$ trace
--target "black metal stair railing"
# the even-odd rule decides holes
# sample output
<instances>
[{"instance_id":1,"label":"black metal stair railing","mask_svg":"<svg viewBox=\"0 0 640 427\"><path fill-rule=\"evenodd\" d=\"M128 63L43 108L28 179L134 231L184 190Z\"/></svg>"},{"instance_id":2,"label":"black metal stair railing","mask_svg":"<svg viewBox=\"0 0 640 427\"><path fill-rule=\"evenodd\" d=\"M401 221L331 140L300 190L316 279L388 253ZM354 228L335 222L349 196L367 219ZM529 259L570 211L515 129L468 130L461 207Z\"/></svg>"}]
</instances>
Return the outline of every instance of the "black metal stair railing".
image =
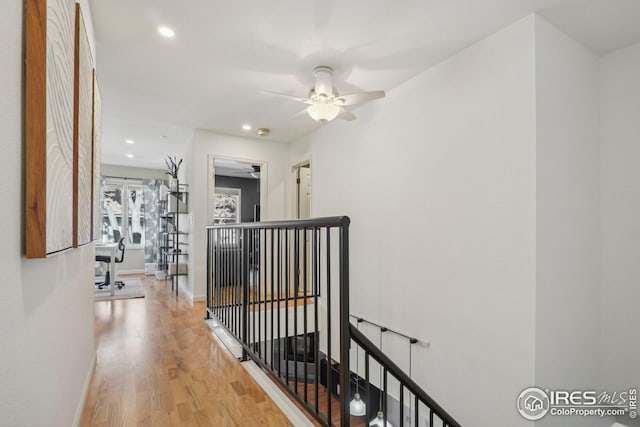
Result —
<instances>
[{"instance_id":1,"label":"black metal stair railing","mask_svg":"<svg viewBox=\"0 0 640 427\"><path fill-rule=\"evenodd\" d=\"M377 417L381 418L381 425L406 426L425 426L460 427L459 423L454 419L411 378L358 329L350 323L350 338L364 356L364 378L359 377L361 373L357 372L351 375L361 381L352 381L352 394L359 393L366 401L366 419L371 420ZM392 378L396 384L392 393L390 384ZM371 377L381 372L375 380Z\"/></svg>"},{"instance_id":2,"label":"black metal stair railing","mask_svg":"<svg viewBox=\"0 0 640 427\"><path fill-rule=\"evenodd\" d=\"M307 220L215 225L207 227L207 316L216 318L243 346L243 359L251 359L264 369L323 425L349 425L348 401L341 401L336 409L333 390L349 389L349 370L339 374L337 380L331 372L336 359L349 364L349 279L348 234L350 221L348 217L331 217Z\"/></svg>"},{"instance_id":3,"label":"black metal stair railing","mask_svg":"<svg viewBox=\"0 0 640 427\"><path fill-rule=\"evenodd\" d=\"M429 420L429 427L440 419L443 426L460 426L440 406L349 322L349 217L330 217L306 220L214 225L207 227L207 318L213 317L237 339L243 350L243 360L252 360L270 374L272 378L324 426L368 425L376 402L380 401L383 418L395 426L405 426L405 402L408 398L415 400L415 426L421 420ZM364 379L342 367L350 367L350 348L352 342L361 349L365 359ZM357 391L369 401L367 419L349 416L349 403ZM379 364L382 374L377 383L371 376L373 364ZM401 385L395 394L387 386L387 379L392 379Z\"/></svg>"}]
</instances>

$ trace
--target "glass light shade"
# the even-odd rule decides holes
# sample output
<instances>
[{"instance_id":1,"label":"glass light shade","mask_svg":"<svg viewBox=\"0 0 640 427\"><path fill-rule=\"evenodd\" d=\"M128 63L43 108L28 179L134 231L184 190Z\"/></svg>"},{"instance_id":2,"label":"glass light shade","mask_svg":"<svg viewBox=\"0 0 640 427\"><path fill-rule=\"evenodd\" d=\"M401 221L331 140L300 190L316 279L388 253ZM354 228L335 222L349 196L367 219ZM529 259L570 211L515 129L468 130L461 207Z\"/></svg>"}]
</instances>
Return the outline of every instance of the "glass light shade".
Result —
<instances>
[{"instance_id":1,"label":"glass light shade","mask_svg":"<svg viewBox=\"0 0 640 427\"><path fill-rule=\"evenodd\" d=\"M350 414L356 416L361 416L366 415L366 405L362 399L361 401L360 395L356 392L353 399L350 403Z\"/></svg>"},{"instance_id":2,"label":"glass light shade","mask_svg":"<svg viewBox=\"0 0 640 427\"><path fill-rule=\"evenodd\" d=\"M389 427L393 427L393 426L387 419L386 423L384 420L384 416L383 412L377 412L377 417L370 422L369 426Z\"/></svg>"},{"instance_id":3,"label":"glass light shade","mask_svg":"<svg viewBox=\"0 0 640 427\"><path fill-rule=\"evenodd\" d=\"M332 104L319 103L315 103L308 107L307 110L308 114L315 120L324 123L328 122L336 118L339 113L340 108Z\"/></svg>"}]
</instances>

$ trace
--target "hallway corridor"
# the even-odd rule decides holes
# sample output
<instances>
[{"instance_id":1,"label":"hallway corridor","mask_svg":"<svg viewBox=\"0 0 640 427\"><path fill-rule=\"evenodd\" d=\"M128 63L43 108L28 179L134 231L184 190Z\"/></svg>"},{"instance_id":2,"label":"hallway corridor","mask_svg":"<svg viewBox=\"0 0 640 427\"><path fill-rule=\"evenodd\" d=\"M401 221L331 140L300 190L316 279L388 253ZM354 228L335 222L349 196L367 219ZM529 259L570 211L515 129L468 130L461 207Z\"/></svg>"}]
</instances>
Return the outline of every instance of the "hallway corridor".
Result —
<instances>
[{"instance_id":1,"label":"hallway corridor","mask_svg":"<svg viewBox=\"0 0 640 427\"><path fill-rule=\"evenodd\" d=\"M97 360L80 426L258 426L287 426L291 425L281 412L244 369L211 333L202 319L204 315L204 303L196 303L193 307L182 297L175 297L171 290L170 282L156 281L153 277L134 276L142 279L146 297L142 299L95 302Z\"/></svg>"}]
</instances>

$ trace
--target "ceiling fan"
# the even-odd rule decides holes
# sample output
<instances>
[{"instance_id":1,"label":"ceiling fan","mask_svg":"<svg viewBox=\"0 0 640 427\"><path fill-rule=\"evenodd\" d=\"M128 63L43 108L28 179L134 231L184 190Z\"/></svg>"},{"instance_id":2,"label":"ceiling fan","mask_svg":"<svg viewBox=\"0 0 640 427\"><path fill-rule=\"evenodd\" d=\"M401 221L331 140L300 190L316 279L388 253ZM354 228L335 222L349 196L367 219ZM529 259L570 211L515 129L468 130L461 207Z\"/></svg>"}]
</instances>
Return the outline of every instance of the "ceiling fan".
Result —
<instances>
[{"instance_id":1,"label":"ceiling fan","mask_svg":"<svg viewBox=\"0 0 640 427\"><path fill-rule=\"evenodd\" d=\"M306 110L310 117L322 123L326 123L336 118L338 118L350 121L356 119L355 115L344 107L347 106L362 104L385 96L385 91L379 91L365 92L342 95L339 94L332 85L332 78L333 68L326 66L319 66L313 69L313 75L315 79L315 85L310 91L308 97L299 97L286 94L270 92L265 93L282 97L292 100L304 103L309 105Z\"/></svg>"}]
</instances>

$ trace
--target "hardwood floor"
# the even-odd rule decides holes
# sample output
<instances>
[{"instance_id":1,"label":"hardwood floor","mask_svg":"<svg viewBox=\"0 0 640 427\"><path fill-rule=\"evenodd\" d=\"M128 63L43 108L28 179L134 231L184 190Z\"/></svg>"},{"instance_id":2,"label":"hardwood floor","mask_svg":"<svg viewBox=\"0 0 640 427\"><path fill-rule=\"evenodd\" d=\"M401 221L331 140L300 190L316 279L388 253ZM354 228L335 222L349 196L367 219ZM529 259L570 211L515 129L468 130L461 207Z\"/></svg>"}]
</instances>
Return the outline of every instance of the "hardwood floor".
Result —
<instances>
[{"instance_id":1,"label":"hardwood floor","mask_svg":"<svg viewBox=\"0 0 640 427\"><path fill-rule=\"evenodd\" d=\"M318 404L319 412L323 414L326 417L328 413L328 399L331 398L332 424L337 427L341 427L340 414L340 402L338 397L332 394L330 396L325 387L319 384L318 389ZM368 424L365 417L350 416L350 423L351 427L364 427ZM315 384L308 383L307 386L307 398L312 407L315 405ZM306 409L296 400L290 397L290 400L304 413L306 413ZM320 427L323 425L314 418L308 415L308 417L315 426ZM302 395L304 391L304 383L298 383L298 392ZM274 381L280 389L288 395L286 388L274 379ZM291 387L294 387L293 382L290 382Z\"/></svg>"},{"instance_id":2,"label":"hardwood floor","mask_svg":"<svg viewBox=\"0 0 640 427\"><path fill-rule=\"evenodd\" d=\"M286 306L291 307L295 305L301 306L306 304L310 305L314 303L314 298L306 296L302 293L295 294L295 292L289 292L288 298L286 293L275 294L267 293L263 291L257 291L253 288L249 288L249 298L250 304L255 304L261 307L265 306L270 307L273 298L275 307L282 308ZM213 303L222 305L231 304L242 300L242 289L237 287L222 287L214 291L213 299Z\"/></svg>"},{"instance_id":3,"label":"hardwood floor","mask_svg":"<svg viewBox=\"0 0 640 427\"><path fill-rule=\"evenodd\" d=\"M91 381L81 422L81 426L278 426L291 426L287 419L244 369L211 333L203 321L204 303L196 303L193 308L185 299L172 294L170 282L157 281L151 277L135 276L142 278L146 298L140 299L95 302L97 361L96 368Z\"/></svg>"}]
</instances>

